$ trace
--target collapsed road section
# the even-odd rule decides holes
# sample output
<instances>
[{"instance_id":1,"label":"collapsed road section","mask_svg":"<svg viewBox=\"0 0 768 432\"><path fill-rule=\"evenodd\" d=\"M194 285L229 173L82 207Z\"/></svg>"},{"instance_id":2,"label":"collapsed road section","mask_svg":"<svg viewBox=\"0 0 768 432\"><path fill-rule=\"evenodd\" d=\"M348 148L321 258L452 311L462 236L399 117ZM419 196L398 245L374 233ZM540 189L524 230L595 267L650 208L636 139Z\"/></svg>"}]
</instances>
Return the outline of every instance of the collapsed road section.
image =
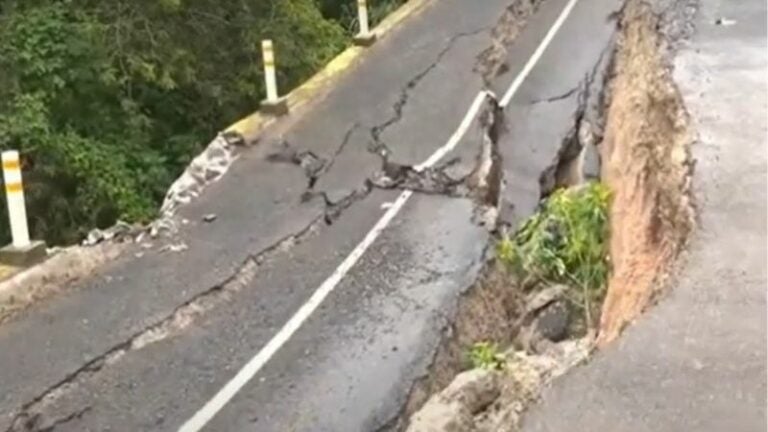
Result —
<instances>
[{"instance_id":1,"label":"collapsed road section","mask_svg":"<svg viewBox=\"0 0 768 432\"><path fill-rule=\"evenodd\" d=\"M536 396L539 384L585 358L606 314L599 305L615 284L605 280L607 253L616 253L603 232L618 222L616 202L634 208L633 180L604 174L632 141L620 139L625 120L645 113L622 114L626 95L620 76L632 70L622 50L635 45L624 13L618 54L612 53L616 22L606 19L621 6L614 0L484 2L468 10L464 1L440 1L387 43L381 42L358 72L333 90L320 109L262 136L263 145L248 149L209 193L179 212L182 228L168 249L132 252L143 255L98 275L98 280L45 307L46 314L21 316L0 339L2 362L17 365L15 376L4 376L1 427L7 431L84 430L383 430L428 427L437 411L442 422L454 415L441 409L439 391L470 363L479 367L466 380L486 392L465 397L465 385L450 385L447 391L466 430L503 431L501 424L512 426L525 402ZM584 234L586 247L572 255L591 265L588 271L566 259L573 234ZM545 267L525 253L535 249L555 256ZM643 203L676 203L658 189ZM505 107L490 94L505 95L514 81L516 94ZM643 207L637 224L658 219L661 213ZM647 176L660 165L648 162L639 172ZM678 185L675 173L669 181L653 181L651 185ZM676 106L669 112L648 111L666 122ZM578 230L566 230L562 221L578 222ZM521 236L517 228L524 219L529 229ZM671 94L649 92L649 101ZM665 161L665 150L648 161ZM648 89L664 88L649 80ZM515 349L502 356L507 343ZM504 259L488 262L498 252Z\"/></svg>"},{"instance_id":2,"label":"collapsed road section","mask_svg":"<svg viewBox=\"0 0 768 432\"><path fill-rule=\"evenodd\" d=\"M327 109L313 111L282 129L278 125L263 137L259 146L244 148L226 174L197 200L177 210L179 231L170 238L145 238L108 266L62 294L17 313L4 325L0 340L1 363L15 365L0 377L2 384L0 430L174 430L191 418L254 354L260 351L361 241L374 224L407 192L413 197L335 289L333 293L251 383L213 421L212 430L239 430L257 422L265 430L285 424L298 406L309 413L306 430L324 422L333 430L373 428L392 418L429 351L457 293L472 282L488 243L488 230L472 221L479 212L474 193L486 190L484 168L497 167L486 129L496 124L493 109L484 110L483 79L472 69L476 55L491 43L486 29L509 7L508 1L490 1L468 12L461 1L436 3L423 17L373 50L370 58L322 102ZM400 117L379 133L390 154L370 154L370 130L391 118L395 107ZM388 385L372 383L360 364L379 365ZM419 167L416 163L448 141L455 150ZM274 163L284 140L298 151L287 163ZM329 412L328 405L345 406L346 415L319 420L318 413ZM440 191L448 180L456 183L457 194ZM467 84L461 88L445 91L452 79ZM264 412L254 412L252 399L261 399ZM401 191L422 182L421 192ZM483 110L485 125L472 121ZM301 391L312 380L317 392ZM548 25L544 18L534 28ZM447 123L460 126L459 134Z\"/></svg>"},{"instance_id":3,"label":"collapsed road section","mask_svg":"<svg viewBox=\"0 0 768 432\"><path fill-rule=\"evenodd\" d=\"M444 431L519 431L522 414L538 397L543 386L587 359L595 346L604 347L645 310L661 290L694 225L691 192L692 165L688 151L693 137L680 94L672 81L668 61L672 41L659 34L664 16L655 14L649 3L631 0L613 16L618 30L616 45L610 44L585 79L574 89L543 101L549 103L576 97L573 127L566 134L556 158L539 176L541 203L534 215L499 238L495 259L488 263L480 280L462 297L457 317L446 334L428 373L414 388L397 428L411 432Z\"/></svg>"}]
</instances>

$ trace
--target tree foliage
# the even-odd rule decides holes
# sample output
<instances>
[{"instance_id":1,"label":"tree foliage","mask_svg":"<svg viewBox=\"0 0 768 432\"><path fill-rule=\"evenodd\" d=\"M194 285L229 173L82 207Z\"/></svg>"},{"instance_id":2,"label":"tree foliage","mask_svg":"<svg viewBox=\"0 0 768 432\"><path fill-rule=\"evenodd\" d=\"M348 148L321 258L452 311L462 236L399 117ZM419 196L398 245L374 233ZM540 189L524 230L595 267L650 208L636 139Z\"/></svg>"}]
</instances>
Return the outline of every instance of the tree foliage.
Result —
<instances>
[{"instance_id":1,"label":"tree foliage","mask_svg":"<svg viewBox=\"0 0 768 432\"><path fill-rule=\"evenodd\" d=\"M32 235L54 244L76 242L89 228L109 226L118 218L144 222L152 217L168 186L217 131L253 110L264 95L260 40L271 37L276 47L279 83L283 91L291 89L311 75L348 44L356 26L354 0L0 0L0 148L21 150ZM372 0L372 17L377 20L403 0ZM0 240L9 240L7 223L0 222ZM5 206L0 206L0 217L5 221Z\"/></svg>"},{"instance_id":2,"label":"tree foliage","mask_svg":"<svg viewBox=\"0 0 768 432\"><path fill-rule=\"evenodd\" d=\"M522 275L541 281L566 284L574 289L570 299L572 305L584 311L586 322L591 325L596 312L604 296L610 267L608 251L608 215L611 196L610 190L603 183L593 182L579 187L559 190L552 194L542 205L540 210L525 221L512 237L504 237L497 246L497 257Z\"/></svg>"}]
</instances>

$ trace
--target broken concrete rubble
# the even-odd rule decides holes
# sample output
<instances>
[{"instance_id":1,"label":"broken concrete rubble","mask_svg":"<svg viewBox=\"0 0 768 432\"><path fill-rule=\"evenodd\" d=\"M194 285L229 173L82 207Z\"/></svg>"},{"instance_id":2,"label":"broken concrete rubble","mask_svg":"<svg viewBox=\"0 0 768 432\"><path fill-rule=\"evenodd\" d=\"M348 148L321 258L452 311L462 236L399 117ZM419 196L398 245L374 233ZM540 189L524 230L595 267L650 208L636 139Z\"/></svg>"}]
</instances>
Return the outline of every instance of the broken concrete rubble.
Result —
<instances>
[{"instance_id":1,"label":"broken concrete rubble","mask_svg":"<svg viewBox=\"0 0 768 432\"><path fill-rule=\"evenodd\" d=\"M245 143L242 137L230 132L225 134L220 134L208 145L204 151L194 158L183 174L172 184L167 193L160 209L161 218L167 218L172 217L179 206L188 203L200 194L205 187L221 178L227 171L236 157L235 149Z\"/></svg>"},{"instance_id":2,"label":"broken concrete rubble","mask_svg":"<svg viewBox=\"0 0 768 432\"><path fill-rule=\"evenodd\" d=\"M474 416L488 407L500 394L500 372L481 369L474 369L458 375L446 389L431 398L420 411L413 416L406 432L456 432L473 430L474 424Z\"/></svg>"},{"instance_id":3,"label":"broken concrete rubble","mask_svg":"<svg viewBox=\"0 0 768 432\"><path fill-rule=\"evenodd\" d=\"M573 366L584 360L588 356L592 340L586 338L581 340L569 341L553 345L546 353L539 355L530 355L520 351L510 350L502 356L507 360L502 371L493 371L482 369L475 369L463 372L456 376L446 388L430 398L423 407L411 416L407 432L514 432L519 430L518 425L521 414L527 405L536 398L541 387Z\"/></svg>"}]
</instances>

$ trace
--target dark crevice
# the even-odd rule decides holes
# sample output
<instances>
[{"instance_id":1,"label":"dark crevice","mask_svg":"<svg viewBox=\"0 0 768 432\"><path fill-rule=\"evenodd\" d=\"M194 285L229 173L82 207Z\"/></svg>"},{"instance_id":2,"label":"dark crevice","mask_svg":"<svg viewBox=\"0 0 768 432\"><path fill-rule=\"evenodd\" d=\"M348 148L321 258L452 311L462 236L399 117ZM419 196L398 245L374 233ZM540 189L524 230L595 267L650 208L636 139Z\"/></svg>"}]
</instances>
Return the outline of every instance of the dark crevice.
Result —
<instances>
[{"instance_id":1,"label":"dark crevice","mask_svg":"<svg viewBox=\"0 0 768 432\"><path fill-rule=\"evenodd\" d=\"M418 193L442 195L450 197L471 197L480 205L495 206L498 199L501 180L501 170L500 155L497 148L499 139L506 129L503 110L493 94L488 92L488 101L484 109L477 117L482 130L482 142L472 170L468 173L455 177L448 174L447 170L462 161L456 156L436 166L422 168L390 161L390 152L385 151L381 153L382 169L370 178L370 184L375 188L410 190Z\"/></svg>"},{"instance_id":2,"label":"dark crevice","mask_svg":"<svg viewBox=\"0 0 768 432\"><path fill-rule=\"evenodd\" d=\"M318 178L330 171L334 164L336 160L343 152L351 140L351 138L360 125L356 121L348 129L345 133L341 143L337 148L330 160L327 164L325 164L317 176Z\"/></svg>"},{"instance_id":3,"label":"dark crevice","mask_svg":"<svg viewBox=\"0 0 768 432\"><path fill-rule=\"evenodd\" d=\"M477 209L498 209L504 183L502 158L497 146L507 129L505 122L505 113L493 94L488 92L489 100L483 111L477 117L482 130L482 145L475 162L475 166L469 174L459 179L453 180L462 182L464 196L473 197ZM410 416L414 410L424 402L419 395L425 395L424 390L428 388L429 378L434 373L433 368L442 352L438 349L433 354L424 373L414 378L406 399L392 417L385 419L375 428L375 432L396 432L405 430ZM454 316L448 311L437 311L437 320L443 330L444 338L449 339L456 333ZM489 241L480 255L482 261L479 279L483 280L483 273L487 271L487 259L494 247L494 243ZM421 179L420 174L415 168L408 166L404 171ZM434 169L440 171L457 162L455 158ZM493 232L498 221L494 218L489 229ZM469 295L470 286L461 296ZM401 184L395 187L403 188ZM434 276L430 274L427 278Z\"/></svg>"},{"instance_id":4,"label":"dark crevice","mask_svg":"<svg viewBox=\"0 0 768 432\"><path fill-rule=\"evenodd\" d=\"M583 80L575 87L559 95L554 96L546 98L533 100L531 103L531 105L542 103L549 103L558 101L563 100L569 98L575 94L582 89Z\"/></svg>"},{"instance_id":5,"label":"dark crevice","mask_svg":"<svg viewBox=\"0 0 768 432\"><path fill-rule=\"evenodd\" d=\"M403 111L409 100L411 91L436 68L460 38L473 36L489 29L483 28L477 30L459 33L452 36L430 64L406 82L392 108L392 115L386 120L369 129L371 140L367 150L382 159L382 170L366 178L363 185L342 197L332 200L326 191L318 191L314 189L318 179L330 171L336 159L348 145L359 124L355 123L347 130L342 141L330 159L320 157L311 151L299 151L286 141L281 141L279 150L267 156L268 161L278 163L288 163L301 167L308 180L307 188L300 197L302 202L307 202L317 197L321 198L325 205L324 219L327 224L332 224L350 206L368 196L373 188L390 189L408 189L419 193L444 195L454 197L467 196L466 177L453 178L444 171L459 161L455 159L443 164L418 171L412 166L397 163L390 160L392 153L381 138L384 132L403 118Z\"/></svg>"},{"instance_id":6,"label":"dark crevice","mask_svg":"<svg viewBox=\"0 0 768 432\"><path fill-rule=\"evenodd\" d=\"M490 260L478 280L459 301L458 311L448 319L443 338L424 375L415 379L407 401L396 414L394 418L389 419L378 428L377 432L401 431L406 429L411 415L418 410L429 397L446 386L461 369L468 342L483 340L503 341L510 344L520 333L530 316L523 315L526 300L512 284L507 274L493 266ZM565 138L552 166L542 176L542 182L554 182L562 168L561 163L578 158L584 145L594 145L602 141L604 91L613 59L613 40L601 53L598 61L577 87L562 95L549 99L553 101L577 95L577 107L573 119L573 126ZM542 184L541 196L547 196L555 187ZM494 144L495 140L489 140L489 144ZM503 186L503 179L498 183Z\"/></svg>"},{"instance_id":7,"label":"dark crevice","mask_svg":"<svg viewBox=\"0 0 768 432\"><path fill-rule=\"evenodd\" d=\"M28 432L53 432L56 428L72 421L79 420L88 412L93 408L88 406L63 417L55 420L46 426L38 425L41 417L39 414L28 418L24 423L24 427L23 431Z\"/></svg>"},{"instance_id":8,"label":"dark crevice","mask_svg":"<svg viewBox=\"0 0 768 432\"><path fill-rule=\"evenodd\" d=\"M543 201L560 187L569 186L564 179L566 171L575 164L584 146L579 139L579 129L584 117L588 95L588 85L586 82L589 78L587 77L579 86L579 91L576 110L573 119L573 124L562 141L561 145L552 163L546 167L539 177L540 199Z\"/></svg>"},{"instance_id":9,"label":"dark crevice","mask_svg":"<svg viewBox=\"0 0 768 432\"><path fill-rule=\"evenodd\" d=\"M279 149L275 152L270 154L266 157L267 161L275 163L286 163L295 165L301 167L307 179L308 183L307 189L312 189L318 178L323 173L328 161L324 158L318 156L313 152L308 150L300 151L295 149L288 141L284 140L279 143Z\"/></svg>"},{"instance_id":10,"label":"dark crevice","mask_svg":"<svg viewBox=\"0 0 768 432\"><path fill-rule=\"evenodd\" d=\"M606 84L613 59L614 44L612 39L601 52L590 72L586 74L578 86L561 97L556 97L555 100L577 94L577 105L573 118L572 126L563 139L559 150L553 161L539 176L540 196L542 201L558 189L580 183L591 178L599 177L599 154L597 148L602 140L604 124L604 101L607 88ZM595 167L584 167L585 154L588 150L597 159Z\"/></svg>"}]
</instances>

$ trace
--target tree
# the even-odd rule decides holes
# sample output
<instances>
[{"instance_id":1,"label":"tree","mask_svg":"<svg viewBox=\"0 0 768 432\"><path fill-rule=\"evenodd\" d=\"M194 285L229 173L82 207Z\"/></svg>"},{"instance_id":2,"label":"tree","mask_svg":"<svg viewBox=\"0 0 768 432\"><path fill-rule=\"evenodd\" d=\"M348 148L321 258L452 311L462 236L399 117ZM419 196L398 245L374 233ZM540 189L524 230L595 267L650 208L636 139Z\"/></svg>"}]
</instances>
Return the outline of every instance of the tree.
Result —
<instances>
[{"instance_id":1,"label":"tree","mask_svg":"<svg viewBox=\"0 0 768 432\"><path fill-rule=\"evenodd\" d=\"M109 226L119 218L130 221L146 221L152 217L167 188L215 132L252 111L264 96L260 40L273 38L278 56L278 78L283 91L296 87L347 45L354 29L344 30L354 18L354 0L0 0L0 149L15 148L21 151L32 234L56 245L78 241L90 228ZM382 0L377 7L386 11L401 0ZM0 223L0 240L9 240L7 223ZM0 218L5 219L5 207L0 205Z\"/></svg>"}]
</instances>

